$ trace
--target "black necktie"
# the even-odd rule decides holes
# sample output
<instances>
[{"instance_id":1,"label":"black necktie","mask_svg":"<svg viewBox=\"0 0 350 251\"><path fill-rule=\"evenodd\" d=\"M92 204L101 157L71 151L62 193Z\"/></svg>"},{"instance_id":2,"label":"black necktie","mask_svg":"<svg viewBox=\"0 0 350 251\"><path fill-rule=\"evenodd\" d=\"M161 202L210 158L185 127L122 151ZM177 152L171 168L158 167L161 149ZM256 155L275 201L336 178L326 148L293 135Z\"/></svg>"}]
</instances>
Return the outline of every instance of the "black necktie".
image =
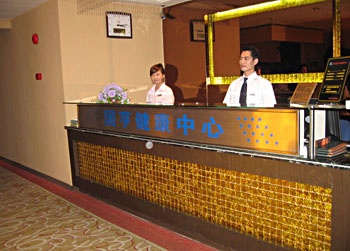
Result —
<instances>
[{"instance_id":1,"label":"black necktie","mask_svg":"<svg viewBox=\"0 0 350 251\"><path fill-rule=\"evenodd\" d=\"M241 89L239 102L241 106L245 106L247 105L246 101L247 93L247 79L249 78L244 78L244 81L242 86Z\"/></svg>"}]
</instances>

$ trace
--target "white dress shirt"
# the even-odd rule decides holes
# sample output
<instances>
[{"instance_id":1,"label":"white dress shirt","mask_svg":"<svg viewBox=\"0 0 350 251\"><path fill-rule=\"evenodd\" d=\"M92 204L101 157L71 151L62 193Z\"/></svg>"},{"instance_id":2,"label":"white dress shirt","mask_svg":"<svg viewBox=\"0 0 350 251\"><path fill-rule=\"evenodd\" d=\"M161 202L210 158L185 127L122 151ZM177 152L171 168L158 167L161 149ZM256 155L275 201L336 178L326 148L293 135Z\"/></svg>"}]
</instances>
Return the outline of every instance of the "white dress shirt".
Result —
<instances>
[{"instance_id":1,"label":"white dress shirt","mask_svg":"<svg viewBox=\"0 0 350 251\"><path fill-rule=\"evenodd\" d=\"M155 89L155 85L149 90L147 94L146 101L148 104L165 105L173 105L175 100L172 89L169 87L164 83L159 87L159 88L156 92Z\"/></svg>"},{"instance_id":2,"label":"white dress shirt","mask_svg":"<svg viewBox=\"0 0 350 251\"><path fill-rule=\"evenodd\" d=\"M247 83L247 107L272 107L276 104L276 100L271 82L264 78L258 75L255 72L248 76ZM246 76L241 76L241 77L233 81L230 85L224 99L223 103L229 106L240 106L239 100L240 96L240 91L243 84L244 78Z\"/></svg>"}]
</instances>

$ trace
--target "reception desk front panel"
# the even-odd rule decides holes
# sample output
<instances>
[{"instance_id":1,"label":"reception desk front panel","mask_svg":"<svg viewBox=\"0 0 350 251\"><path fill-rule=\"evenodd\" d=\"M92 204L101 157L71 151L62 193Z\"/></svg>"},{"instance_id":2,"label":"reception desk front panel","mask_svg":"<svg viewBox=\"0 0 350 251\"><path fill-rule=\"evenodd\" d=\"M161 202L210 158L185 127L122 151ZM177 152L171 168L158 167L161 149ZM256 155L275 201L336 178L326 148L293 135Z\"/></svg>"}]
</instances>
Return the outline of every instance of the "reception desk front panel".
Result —
<instances>
[{"instance_id":1,"label":"reception desk front panel","mask_svg":"<svg viewBox=\"0 0 350 251\"><path fill-rule=\"evenodd\" d=\"M104 105L79 105L79 122L80 128L91 128L99 130L154 137L158 138L197 143L231 147L294 155L299 155L299 111L291 109L242 109L218 108L178 107L175 110L173 107L118 105Z\"/></svg>"},{"instance_id":2,"label":"reception desk front panel","mask_svg":"<svg viewBox=\"0 0 350 251\"><path fill-rule=\"evenodd\" d=\"M245 234L254 236L259 239L300 250L330 250L331 230L332 188L313 185L234 170L242 163L248 164L244 159L233 162L230 170L197 163L189 160L185 161L104 146L83 142L77 142L77 147L79 167L79 176L83 179L150 202L161 207L166 208L210 222L231 229L235 229ZM251 168L260 168L257 164L249 163ZM176 151L176 147L168 150ZM181 152L186 149L177 150Z\"/></svg>"},{"instance_id":3,"label":"reception desk front panel","mask_svg":"<svg viewBox=\"0 0 350 251\"><path fill-rule=\"evenodd\" d=\"M189 236L218 246L220 250L313 250L317 251L330 250L346 250L349 246L349 234L347 230L350 224L348 214L350 207L348 196L350 192L350 173L348 169L322 167L322 165L299 163L297 157L294 161L274 158L272 154L250 155L245 152L229 151L227 145L250 145L245 140L248 136L240 131L240 122L231 121L238 117L253 118L249 125L258 127L255 118L265 121L269 128L277 131L270 136L287 137L295 133L287 131L288 125L280 124L284 131L282 135L271 122L278 121L280 112L283 119L291 119L299 116L296 111L265 109L253 110L245 109L183 108L131 106L122 107L116 106L83 106L79 106L79 120L81 128L67 128L70 148L73 182L75 186L123 207L140 216L165 225L171 226L177 231ZM156 118L150 119L143 126L150 130L141 130L137 125L137 112L154 118L158 114L168 114L170 123L168 128L170 132L156 129ZM233 129L230 134L217 141L204 135L208 134L202 126L209 121L213 124L221 124L224 132L227 128ZM186 137L183 128L177 126L177 118L185 118L185 114L188 119L193 117L195 124L201 124L199 132L189 129ZM117 114L128 112L135 115L130 115L129 127L120 122L118 115L106 118L106 112L113 111ZM207 147L206 140L216 147ZM236 137L241 138L238 144L234 141ZM189 135L194 142L189 143ZM178 136L173 132L182 132ZM274 147L270 147L268 151L273 151ZM113 125L107 123L114 120Z\"/></svg>"}]
</instances>

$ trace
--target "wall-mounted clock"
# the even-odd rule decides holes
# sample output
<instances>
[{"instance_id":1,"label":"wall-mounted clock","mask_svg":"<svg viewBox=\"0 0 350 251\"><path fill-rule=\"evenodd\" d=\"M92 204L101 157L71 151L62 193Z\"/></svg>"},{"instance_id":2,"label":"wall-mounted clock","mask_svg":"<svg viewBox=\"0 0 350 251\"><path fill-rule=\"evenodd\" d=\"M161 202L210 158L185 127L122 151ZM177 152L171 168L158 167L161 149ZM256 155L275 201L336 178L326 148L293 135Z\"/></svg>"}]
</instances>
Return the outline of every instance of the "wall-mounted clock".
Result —
<instances>
[{"instance_id":1,"label":"wall-mounted clock","mask_svg":"<svg viewBox=\"0 0 350 251\"><path fill-rule=\"evenodd\" d=\"M107 37L112 38L132 38L132 21L131 14L127 13L117 12L106 12Z\"/></svg>"}]
</instances>

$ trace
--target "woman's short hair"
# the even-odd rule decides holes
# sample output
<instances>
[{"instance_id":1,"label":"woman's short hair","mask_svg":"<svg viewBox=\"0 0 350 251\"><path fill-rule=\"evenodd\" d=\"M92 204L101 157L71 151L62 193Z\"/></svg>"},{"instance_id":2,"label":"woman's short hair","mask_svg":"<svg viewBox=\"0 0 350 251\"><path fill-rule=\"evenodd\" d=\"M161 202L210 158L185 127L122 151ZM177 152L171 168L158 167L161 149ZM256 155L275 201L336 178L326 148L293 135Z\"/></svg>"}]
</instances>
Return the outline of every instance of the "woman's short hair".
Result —
<instances>
[{"instance_id":1,"label":"woman's short hair","mask_svg":"<svg viewBox=\"0 0 350 251\"><path fill-rule=\"evenodd\" d=\"M150 69L150 76L155 73L159 71L161 71L162 74L165 74L165 70L162 64L160 63L153 65Z\"/></svg>"}]
</instances>

